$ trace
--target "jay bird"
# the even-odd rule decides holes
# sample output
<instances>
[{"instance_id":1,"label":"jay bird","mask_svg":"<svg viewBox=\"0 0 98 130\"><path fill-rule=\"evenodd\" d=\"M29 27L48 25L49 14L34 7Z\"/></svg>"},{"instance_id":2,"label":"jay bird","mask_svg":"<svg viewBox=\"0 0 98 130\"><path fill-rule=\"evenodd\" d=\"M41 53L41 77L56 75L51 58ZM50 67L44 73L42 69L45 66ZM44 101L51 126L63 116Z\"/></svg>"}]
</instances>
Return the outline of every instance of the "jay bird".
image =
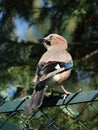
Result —
<instances>
[{"instance_id":1,"label":"jay bird","mask_svg":"<svg viewBox=\"0 0 98 130\"><path fill-rule=\"evenodd\" d=\"M51 81L54 81L60 84L67 79L70 75L73 65L72 57L71 56L66 49L67 49L68 45L67 42L64 37L61 36L57 34L51 34L46 37L40 40L40 43L44 45L47 50L42 56L39 61L38 63L36 75L35 77L36 81L36 86L33 92L30 100L28 104L25 109L28 110L35 110L41 106L43 102L45 92L49 84L53 82ZM63 90L66 98L67 94L70 94L70 92L66 91L63 86L64 85L60 85L60 86Z\"/></svg>"}]
</instances>

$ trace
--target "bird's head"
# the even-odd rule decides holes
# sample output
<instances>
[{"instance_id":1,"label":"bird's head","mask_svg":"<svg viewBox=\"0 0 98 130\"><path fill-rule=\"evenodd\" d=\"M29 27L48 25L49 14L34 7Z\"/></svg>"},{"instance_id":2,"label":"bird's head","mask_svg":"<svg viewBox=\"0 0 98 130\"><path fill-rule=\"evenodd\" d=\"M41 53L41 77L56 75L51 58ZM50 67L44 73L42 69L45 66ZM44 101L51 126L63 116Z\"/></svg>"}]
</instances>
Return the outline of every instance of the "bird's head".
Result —
<instances>
[{"instance_id":1,"label":"bird's head","mask_svg":"<svg viewBox=\"0 0 98 130\"><path fill-rule=\"evenodd\" d=\"M57 34L51 34L42 39L40 39L40 43L42 43L48 50L51 46L62 47L65 49L67 49L68 43L67 45L67 41L64 39L65 38Z\"/></svg>"}]
</instances>

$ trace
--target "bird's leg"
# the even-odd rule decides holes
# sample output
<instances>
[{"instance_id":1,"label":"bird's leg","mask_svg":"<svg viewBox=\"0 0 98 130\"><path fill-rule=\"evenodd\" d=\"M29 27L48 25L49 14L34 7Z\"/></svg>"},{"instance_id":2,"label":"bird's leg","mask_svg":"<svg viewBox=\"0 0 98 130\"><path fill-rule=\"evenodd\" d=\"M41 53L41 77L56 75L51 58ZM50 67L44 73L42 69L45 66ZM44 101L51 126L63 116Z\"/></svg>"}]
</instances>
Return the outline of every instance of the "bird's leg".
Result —
<instances>
[{"instance_id":1,"label":"bird's leg","mask_svg":"<svg viewBox=\"0 0 98 130\"><path fill-rule=\"evenodd\" d=\"M64 101L67 96L68 95L72 93L70 92L69 92L66 90L65 89L63 85L61 85L61 89L62 88L64 92L64 98L63 96Z\"/></svg>"}]
</instances>

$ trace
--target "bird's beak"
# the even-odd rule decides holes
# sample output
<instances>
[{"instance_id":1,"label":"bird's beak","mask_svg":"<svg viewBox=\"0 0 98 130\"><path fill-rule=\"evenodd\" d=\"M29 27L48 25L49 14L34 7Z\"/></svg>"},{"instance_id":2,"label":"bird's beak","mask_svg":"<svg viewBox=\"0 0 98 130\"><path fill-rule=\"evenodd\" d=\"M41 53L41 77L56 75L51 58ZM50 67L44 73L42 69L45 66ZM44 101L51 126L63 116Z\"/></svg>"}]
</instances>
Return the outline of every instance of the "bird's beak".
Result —
<instances>
[{"instance_id":1,"label":"bird's beak","mask_svg":"<svg viewBox=\"0 0 98 130\"><path fill-rule=\"evenodd\" d=\"M40 39L39 38L39 43L43 44L46 43L50 43L50 41L44 38Z\"/></svg>"},{"instance_id":2,"label":"bird's beak","mask_svg":"<svg viewBox=\"0 0 98 130\"><path fill-rule=\"evenodd\" d=\"M45 39L43 38L41 39L39 39L39 43L43 44L45 41Z\"/></svg>"}]
</instances>

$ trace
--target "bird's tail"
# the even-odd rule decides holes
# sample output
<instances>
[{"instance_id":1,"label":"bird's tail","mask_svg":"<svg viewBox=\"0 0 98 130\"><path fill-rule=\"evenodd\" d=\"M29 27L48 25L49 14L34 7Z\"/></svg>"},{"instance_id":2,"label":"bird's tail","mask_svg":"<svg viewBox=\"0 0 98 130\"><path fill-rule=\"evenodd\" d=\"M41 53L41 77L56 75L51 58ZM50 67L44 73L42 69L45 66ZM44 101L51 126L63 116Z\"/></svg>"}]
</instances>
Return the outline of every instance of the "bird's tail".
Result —
<instances>
[{"instance_id":1,"label":"bird's tail","mask_svg":"<svg viewBox=\"0 0 98 130\"><path fill-rule=\"evenodd\" d=\"M34 90L32 94L31 98L28 104L25 108L27 110L35 110L41 106L43 102L44 94L47 88L47 86L42 87L40 90L39 88Z\"/></svg>"}]
</instances>

